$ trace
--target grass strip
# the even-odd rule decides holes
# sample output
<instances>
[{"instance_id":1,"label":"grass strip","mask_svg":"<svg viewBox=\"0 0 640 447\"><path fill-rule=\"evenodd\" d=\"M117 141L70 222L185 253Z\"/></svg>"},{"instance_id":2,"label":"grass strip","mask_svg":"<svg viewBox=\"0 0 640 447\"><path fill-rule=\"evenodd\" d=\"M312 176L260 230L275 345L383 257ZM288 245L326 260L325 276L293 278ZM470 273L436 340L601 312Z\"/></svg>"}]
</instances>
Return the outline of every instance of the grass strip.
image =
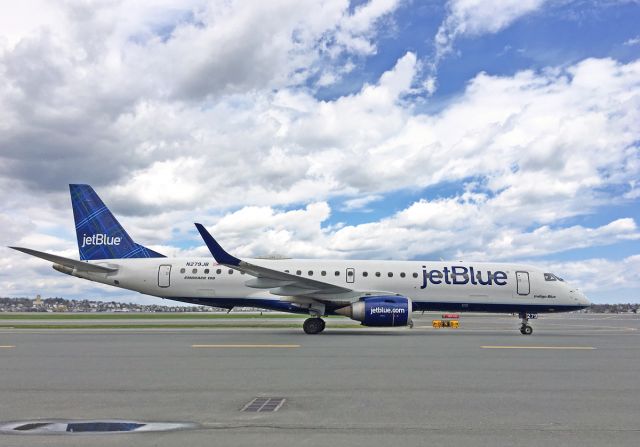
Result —
<instances>
[{"instance_id":1,"label":"grass strip","mask_svg":"<svg viewBox=\"0 0 640 447\"><path fill-rule=\"evenodd\" d=\"M217 328L302 328L301 324L293 323L285 323L277 324L273 323L257 324L253 323L241 324L218 324L214 323L210 324L157 324L152 323L148 324L102 324L98 325L84 324L22 324L0 325L0 329L160 329ZM339 324L327 326L330 328L358 328L362 326L355 324Z\"/></svg>"}]
</instances>

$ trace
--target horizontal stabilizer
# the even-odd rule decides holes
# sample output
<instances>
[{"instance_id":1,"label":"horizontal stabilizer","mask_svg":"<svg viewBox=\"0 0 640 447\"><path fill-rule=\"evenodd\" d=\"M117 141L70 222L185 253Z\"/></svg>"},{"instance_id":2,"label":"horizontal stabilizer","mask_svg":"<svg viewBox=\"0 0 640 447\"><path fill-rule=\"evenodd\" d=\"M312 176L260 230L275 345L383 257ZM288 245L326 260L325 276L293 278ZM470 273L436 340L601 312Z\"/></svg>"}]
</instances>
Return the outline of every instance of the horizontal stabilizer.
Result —
<instances>
[{"instance_id":1,"label":"horizontal stabilizer","mask_svg":"<svg viewBox=\"0 0 640 447\"><path fill-rule=\"evenodd\" d=\"M81 261L63 257L31 249L20 247L8 247L10 248L27 254L47 260L51 262L72 268L78 271L98 273L109 273L117 271L118 269L93 264Z\"/></svg>"}]
</instances>

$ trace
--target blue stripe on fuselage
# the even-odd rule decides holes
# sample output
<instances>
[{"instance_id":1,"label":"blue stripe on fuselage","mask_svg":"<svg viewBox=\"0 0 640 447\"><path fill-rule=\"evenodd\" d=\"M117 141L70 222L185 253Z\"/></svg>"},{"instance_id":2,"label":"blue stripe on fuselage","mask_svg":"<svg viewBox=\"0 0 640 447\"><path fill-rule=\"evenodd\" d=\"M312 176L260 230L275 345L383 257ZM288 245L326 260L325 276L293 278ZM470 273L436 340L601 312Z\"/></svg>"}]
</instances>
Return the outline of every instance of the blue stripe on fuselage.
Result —
<instances>
[{"instance_id":1,"label":"blue stripe on fuselage","mask_svg":"<svg viewBox=\"0 0 640 447\"><path fill-rule=\"evenodd\" d=\"M449 302L419 302L413 301L413 311L448 311L500 313L517 313L521 312L530 313L546 313L569 312L583 309L589 306L573 305L554 305L550 303L542 304L517 304L471 303Z\"/></svg>"},{"instance_id":2,"label":"blue stripe on fuselage","mask_svg":"<svg viewBox=\"0 0 640 447\"><path fill-rule=\"evenodd\" d=\"M413 301L413 311L448 311L471 312L502 313L548 313L569 312L583 309L588 306L572 305L530 304L501 304L446 302L423 302ZM234 307L251 307L286 312L308 314L308 309L297 306L290 302L265 299L231 298L195 298L187 297L175 298L170 299L182 302L230 309ZM335 310L343 306L337 306L327 302L327 314L335 314Z\"/></svg>"}]
</instances>

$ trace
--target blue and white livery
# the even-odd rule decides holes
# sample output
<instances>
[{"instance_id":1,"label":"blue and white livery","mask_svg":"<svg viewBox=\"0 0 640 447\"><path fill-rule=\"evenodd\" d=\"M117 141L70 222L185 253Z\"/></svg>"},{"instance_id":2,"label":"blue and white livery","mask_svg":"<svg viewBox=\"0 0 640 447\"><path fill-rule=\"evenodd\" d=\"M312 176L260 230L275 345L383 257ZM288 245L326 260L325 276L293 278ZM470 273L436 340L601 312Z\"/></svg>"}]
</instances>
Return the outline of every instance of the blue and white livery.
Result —
<instances>
[{"instance_id":1,"label":"blue and white livery","mask_svg":"<svg viewBox=\"0 0 640 447\"><path fill-rule=\"evenodd\" d=\"M89 185L70 185L80 260L76 260L20 247L11 248L51 261L54 269L73 276L154 296L183 302L231 309L238 305L311 315L303 324L304 332L311 334L321 333L325 326L323 316L337 314L347 316L367 326L412 326L412 312L427 310L518 313L522 321L520 332L526 335L533 333L527 319L530 314L573 311L589 307L590 303L581 292L553 274L528 265L505 263L281 259L240 259L225 251L200 223L195 225L213 258L169 258L134 242Z\"/></svg>"}]
</instances>

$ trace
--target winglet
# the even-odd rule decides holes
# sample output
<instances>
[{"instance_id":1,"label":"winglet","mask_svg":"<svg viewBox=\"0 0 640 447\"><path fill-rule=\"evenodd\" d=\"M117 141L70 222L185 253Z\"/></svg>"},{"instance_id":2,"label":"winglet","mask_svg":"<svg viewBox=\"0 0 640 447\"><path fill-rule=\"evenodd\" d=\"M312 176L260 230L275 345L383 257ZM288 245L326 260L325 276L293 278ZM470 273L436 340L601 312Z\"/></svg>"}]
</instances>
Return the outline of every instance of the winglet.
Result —
<instances>
[{"instance_id":1,"label":"winglet","mask_svg":"<svg viewBox=\"0 0 640 447\"><path fill-rule=\"evenodd\" d=\"M201 223L195 223L195 225L208 248L211 253L216 260L220 264L227 265L236 266L240 265L240 259L236 258L225 251L210 234L204 227Z\"/></svg>"}]
</instances>

